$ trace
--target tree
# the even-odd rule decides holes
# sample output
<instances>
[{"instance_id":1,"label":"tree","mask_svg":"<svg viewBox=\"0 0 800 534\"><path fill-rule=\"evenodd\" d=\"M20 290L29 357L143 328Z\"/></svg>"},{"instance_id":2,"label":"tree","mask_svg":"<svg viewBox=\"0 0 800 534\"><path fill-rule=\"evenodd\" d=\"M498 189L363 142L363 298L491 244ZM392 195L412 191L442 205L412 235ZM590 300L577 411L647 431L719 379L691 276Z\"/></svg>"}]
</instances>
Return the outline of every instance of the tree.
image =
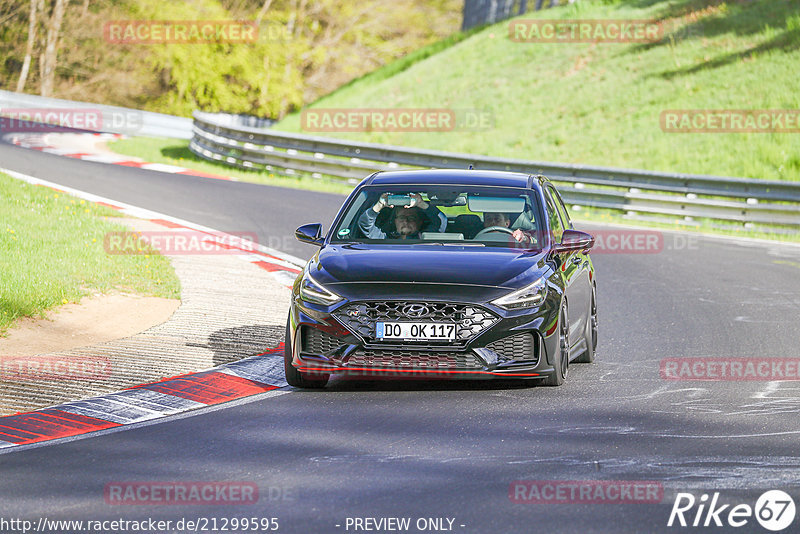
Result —
<instances>
[{"instance_id":1,"label":"tree","mask_svg":"<svg viewBox=\"0 0 800 534\"><path fill-rule=\"evenodd\" d=\"M40 94L46 97L52 95L54 84L60 33L67 2L69 0L55 0L51 14L47 19L45 23L47 31L45 46L40 59L41 83Z\"/></svg>"},{"instance_id":2,"label":"tree","mask_svg":"<svg viewBox=\"0 0 800 534\"><path fill-rule=\"evenodd\" d=\"M22 92L26 84L36 40L37 30L37 22L38 12L42 11L43 0L30 0L30 10L26 51L16 89L17 92Z\"/></svg>"},{"instance_id":3,"label":"tree","mask_svg":"<svg viewBox=\"0 0 800 534\"><path fill-rule=\"evenodd\" d=\"M64 17L69 0L30 0L30 5L28 19L28 32L25 53L16 87L16 92L22 92L27 84L30 74L31 65L38 54L40 91L41 96L52 96L54 88L59 49L61 45L61 33ZM83 5L88 8L88 1Z\"/></svg>"}]
</instances>

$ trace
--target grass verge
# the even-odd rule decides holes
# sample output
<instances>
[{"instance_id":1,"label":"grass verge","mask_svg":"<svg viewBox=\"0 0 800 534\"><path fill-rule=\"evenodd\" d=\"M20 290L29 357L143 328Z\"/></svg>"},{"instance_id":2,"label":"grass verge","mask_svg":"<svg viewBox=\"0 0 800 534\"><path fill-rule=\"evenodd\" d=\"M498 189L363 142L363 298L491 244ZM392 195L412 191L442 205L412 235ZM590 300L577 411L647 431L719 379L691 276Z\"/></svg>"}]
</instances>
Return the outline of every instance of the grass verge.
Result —
<instances>
[{"instance_id":1,"label":"grass verge","mask_svg":"<svg viewBox=\"0 0 800 534\"><path fill-rule=\"evenodd\" d=\"M44 187L29 184L0 173L0 211L4 216L0 226L0 335L4 334L15 320L21 317L43 318L46 311L66 303L75 303L88 294L113 290L169 298L180 298L180 284L167 258L159 255L108 255L103 246L105 233L116 231L129 231L128 227L112 222L118 215L115 211Z\"/></svg>"}]
</instances>

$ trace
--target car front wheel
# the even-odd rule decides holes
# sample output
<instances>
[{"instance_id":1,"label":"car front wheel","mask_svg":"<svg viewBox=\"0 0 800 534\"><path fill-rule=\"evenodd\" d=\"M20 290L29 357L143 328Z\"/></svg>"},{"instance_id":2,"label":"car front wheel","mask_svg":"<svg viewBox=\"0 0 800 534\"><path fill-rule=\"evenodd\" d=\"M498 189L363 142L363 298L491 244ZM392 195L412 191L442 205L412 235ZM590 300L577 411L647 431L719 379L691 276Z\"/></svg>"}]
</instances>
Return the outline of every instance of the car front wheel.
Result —
<instances>
[{"instance_id":1,"label":"car front wheel","mask_svg":"<svg viewBox=\"0 0 800 534\"><path fill-rule=\"evenodd\" d=\"M569 336L568 332L569 328L566 303L562 305L559 320L559 340L557 352L553 362L554 370L552 374L542 381L542 385L549 386L558 386L562 385L567 377L569 368Z\"/></svg>"},{"instance_id":2,"label":"car front wheel","mask_svg":"<svg viewBox=\"0 0 800 534\"><path fill-rule=\"evenodd\" d=\"M598 332L597 306L596 301L596 286L592 285L592 290L589 317L587 323L585 338L586 346L586 350L579 356L575 360L575 362L582 363L592 363L595 359L595 352L597 344Z\"/></svg>"}]
</instances>

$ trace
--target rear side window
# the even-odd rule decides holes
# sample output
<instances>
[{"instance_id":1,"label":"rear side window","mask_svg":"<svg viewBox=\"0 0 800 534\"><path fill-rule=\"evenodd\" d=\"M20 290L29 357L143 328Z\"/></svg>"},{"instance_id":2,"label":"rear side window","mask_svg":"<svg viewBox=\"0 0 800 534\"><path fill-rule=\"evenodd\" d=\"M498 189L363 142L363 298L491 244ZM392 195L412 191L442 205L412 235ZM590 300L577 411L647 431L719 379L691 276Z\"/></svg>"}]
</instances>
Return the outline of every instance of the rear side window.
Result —
<instances>
[{"instance_id":1,"label":"rear side window","mask_svg":"<svg viewBox=\"0 0 800 534\"><path fill-rule=\"evenodd\" d=\"M559 193L552 185L548 185L548 190L550 190L554 201L561 217L563 224L564 228L572 228L572 224L568 214L568 212Z\"/></svg>"},{"instance_id":2,"label":"rear side window","mask_svg":"<svg viewBox=\"0 0 800 534\"><path fill-rule=\"evenodd\" d=\"M564 232L564 227L553 199L550 186L544 189L544 194L547 206L547 216L549 220L551 229L555 242L560 243Z\"/></svg>"}]
</instances>

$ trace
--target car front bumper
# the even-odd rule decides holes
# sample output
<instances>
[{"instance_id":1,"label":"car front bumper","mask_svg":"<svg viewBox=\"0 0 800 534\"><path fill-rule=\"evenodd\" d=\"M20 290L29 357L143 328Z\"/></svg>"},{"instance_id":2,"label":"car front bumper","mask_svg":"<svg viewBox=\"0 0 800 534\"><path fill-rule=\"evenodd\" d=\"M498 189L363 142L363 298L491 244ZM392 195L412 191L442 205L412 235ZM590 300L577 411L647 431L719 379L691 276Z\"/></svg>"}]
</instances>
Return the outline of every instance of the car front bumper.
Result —
<instances>
[{"instance_id":1,"label":"car front bumper","mask_svg":"<svg viewBox=\"0 0 800 534\"><path fill-rule=\"evenodd\" d=\"M557 343L556 325L558 314L551 311L558 306L543 305L536 309L508 312L489 305L464 302L433 302L444 306L443 311L462 318L454 309L472 309L488 315L491 321L479 316L481 323L474 329L464 328L460 339L453 343L389 342L376 339L369 334L374 330L375 316L353 320L343 312L363 309L363 305L378 305L379 310L386 301L347 302L330 309L310 305L295 296L291 307L289 333L291 337L292 365L305 374L333 374L364 378L451 379L542 379L553 373L552 355ZM398 320L387 315L383 320Z\"/></svg>"}]
</instances>

